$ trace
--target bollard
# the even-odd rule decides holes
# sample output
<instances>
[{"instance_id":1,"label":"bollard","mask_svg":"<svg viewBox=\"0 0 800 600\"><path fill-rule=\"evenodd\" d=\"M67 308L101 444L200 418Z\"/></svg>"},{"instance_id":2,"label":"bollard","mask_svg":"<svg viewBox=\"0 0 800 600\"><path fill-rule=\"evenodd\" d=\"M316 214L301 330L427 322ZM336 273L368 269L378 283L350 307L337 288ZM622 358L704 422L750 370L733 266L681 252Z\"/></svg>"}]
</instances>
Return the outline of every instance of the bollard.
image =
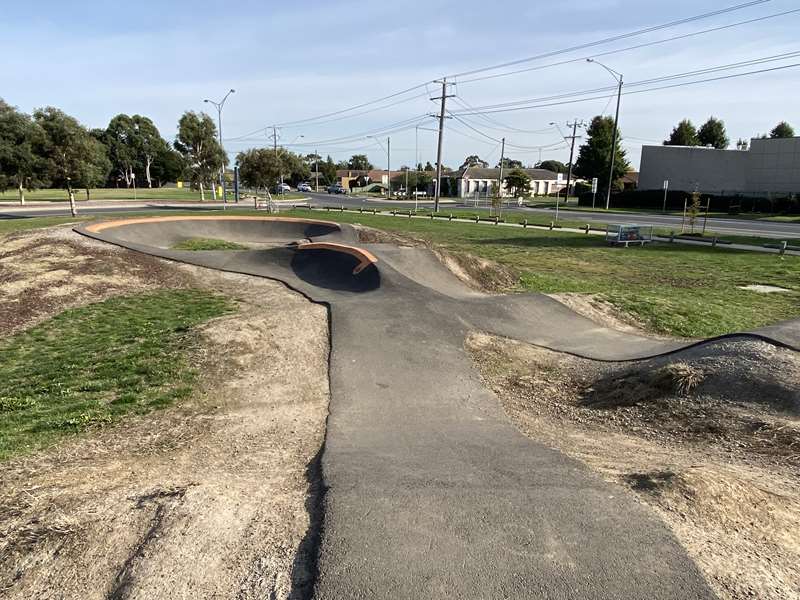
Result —
<instances>
[{"instance_id":1,"label":"bollard","mask_svg":"<svg viewBox=\"0 0 800 600\"><path fill-rule=\"evenodd\" d=\"M359 213L363 213L363 207L359 207Z\"/></svg>"},{"instance_id":2,"label":"bollard","mask_svg":"<svg viewBox=\"0 0 800 600\"><path fill-rule=\"evenodd\" d=\"M475 219L475 223L478 223L479 221L479 216L476 215L474 218Z\"/></svg>"},{"instance_id":3,"label":"bollard","mask_svg":"<svg viewBox=\"0 0 800 600\"><path fill-rule=\"evenodd\" d=\"M715 248L717 244L717 238L715 235L712 240L712 248Z\"/></svg>"},{"instance_id":4,"label":"bollard","mask_svg":"<svg viewBox=\"0 0 800 600\"><path fill-rule=\"evenodd\" d=\"M434 215L433 211L430 215L430 220L433 221L434 219Z\"/></svg>"},{"instance_id":5,"label":"bollard","mask_svg":"<svg viewBox=\"0 0 800 600\"><path fill-rule=\"evenodd\" d=\"M551 221L549 226L549 230L552 231L554 227L554 223L555 222Z\"/></svg>"},{"instance_id":6,"label":"bollard","mask_svg":"<svg viewBox=\"0 0 800 600\"><path fill-rule=\"evenodd\" d=\"M453 214L451 213L450 212L448 220L451 221L452 221L453 217Z\"/></svg>"},{"instance_id":7,"label":"bollard","mask_svg":"<svg viewBox=\"0 0 800 600\"><path fill-rule=\"evenodd\" d=\"M782 241L780 245L780 256L784 256L785 253L787 249L788 243L788 241Z\"/></svg>"},{"instance_id":8,"label":"bollard","mask_svg":"<svg viewBox=\"0 0 800 600\"><path fill-rule=\"evenodd\" d=\"M585 229L585 234L588 235L590 231L590 224L586 224Z\"/></svg>"},{"instance_id":9,"label":"bollard","mask_svg":"<svg viewBox=\"0 0 800 600\"><path fill-rule=\"evenodd\" d=\"M676 232L672 231L671 230L669 239L670 243L674 243L675 233Z\"/></svg>"},{"instance_id":10,"label":"bollard","mask_svg":"<svg viewBox=\"0 0 800 600\"><path fill-rule=\"evenodd\" d=\"M499 217L495 216L495 225L498 225L499 223Z\"/></svg>"},{"instance_id":11,"label":"bollard","mask_svg":"<svg viewBox=\"0 0 800 600\"><path fill-rule=\"evenodd\" d=\"M344 212L344 205L341 205L340 207L340 211L343 212Z\"/></svg>"},{"instance_id":12,"label":"bollard","mask_svg":"<svg viewBox=\"0 0 800 600\"><path fill-rule=\"evenodd\" d=\"M373 208L372 211L373 209L373 215L377 215L377 209Z\"/></svg>"},{"instance_id":13,"label":"bollard","mask_svg":"<svg viewBox=\"0 0 800 600\"><path fill-rule=\"evenodd\" d=\"M523 228L527 228L528 224L528 220L526 219L524 219L523 222Z\"/></svg>"},{"instance_id":14,"label":"bollard","mask_svg":"<svg viewBox=\"0 0 800 600\"><path fill-rule=\"evenodd\" d=\"M325 206L326 211L330 212L328 211L330 211L330 206Z\"/></svg>"}]
</instances>

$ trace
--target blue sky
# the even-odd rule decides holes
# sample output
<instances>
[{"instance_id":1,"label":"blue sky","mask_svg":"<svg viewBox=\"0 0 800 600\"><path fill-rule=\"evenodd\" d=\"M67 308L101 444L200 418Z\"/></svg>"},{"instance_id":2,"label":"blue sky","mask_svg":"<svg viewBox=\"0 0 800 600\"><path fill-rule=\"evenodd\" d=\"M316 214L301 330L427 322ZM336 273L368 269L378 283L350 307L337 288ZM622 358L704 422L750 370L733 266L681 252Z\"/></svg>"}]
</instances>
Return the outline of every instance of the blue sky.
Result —
<instances>
[{"instance_id":1,"label":"blue sky","mask_svg":"<svg viewBox=\"0 0 800 600\"><path fill-rule=\"evenodd\" d=\"M39 1L26 3L3 0L3 84L0 96L27 112L44 105L56 105L91 127L103 127L119 112L151 116L167 139L172 139L178 119L184 110L204 110L203 98L218 98L232 87L237 90L226 105L223 123L225 138L235 138L274 123L284 123L335 111L447 75L548 52L738 4L746 0L574 0L568 3L536 3L512 0L501 3L438 0L383 2L209 2L158 2L143 0L135 3ZM725 120L732 141L763 133L784 118L800 130L799 67L750 77L623 97L620 124L632 164L638 167L640 145L661 141L677 121L688 116L698 125L712 114ZM624 74L627 82L799 50L800 12L702 36L603 57L605 63ZM356 152L366 152L377 166L385 167L386 155L375 140L365 138L334 142L325 141L371 131L436 110L424 87L397 99L409 101L350 118L282 127L279 141L299 151L318 150L339 159ZM456 78L458 101L480 106L602 87L615 83L600 66L580 62L473 83ZM607 96L593 101L465 118L486 137L508 137L508 155L530 163L540 158L536 147L557 144L561 135L550 125L614 110ZM743 10L556 58L573 58L798 8L796 0L772 0ZM451 119L445 134L445 164L456 167L467 154L477 154L495 163L499 157L499 144ZM416 140L414 128L392 134L392 168L414 163ZM263 131L225 144L230 153L268 143ZM420 160L435 161L435 132L419 131ZM565 146L542 150L542 158L568 159ZM798 57L764 66L800 62ZM452 110L464 108L452 100Z\"/></svg>"}]
</instances>

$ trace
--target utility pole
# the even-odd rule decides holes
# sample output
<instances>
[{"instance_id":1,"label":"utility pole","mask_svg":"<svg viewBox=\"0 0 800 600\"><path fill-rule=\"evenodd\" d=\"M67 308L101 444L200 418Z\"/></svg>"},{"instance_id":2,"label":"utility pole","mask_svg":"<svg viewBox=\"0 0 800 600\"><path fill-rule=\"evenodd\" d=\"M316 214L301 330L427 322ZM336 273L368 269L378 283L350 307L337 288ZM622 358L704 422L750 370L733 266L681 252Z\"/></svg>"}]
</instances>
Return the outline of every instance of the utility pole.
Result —
<instances>
[{"instance_id":1,"label":"utility pole","mask_svg":"<svg viewBox=\"0 0 800 600\"><path fill-rule=\"evenodd\" d=\"M439 212L441 185L442 162L443 135L446 106L446 99L456 95L447 95L447 85L446 78L441 79L442 91L441 97L431 98L431 100L441 100L441 104L439 117L439 129L437 153L436 182L434 212Z\"/></svg>"},{"instance_id":2,"label":"utility pole","mask_svg":"<svg viewBox=\"0 0 800 600\"><path fill-rule=\"evenodd\" d=\"M390 138L391 137L387 136L387 171L388 175L387 184L387 199L391 199L391 174L390 151Z\"/></svg>"},{"instance_id":3,"label":"utility pole","mask_svg":"<svg viewBox=\"0 0 800 600\"><path fill-rule=\"evenodd\" d=\"M567 126L571 125L573 129L571 138L570 155L568 169L568 174L566 188L565 203L568 202L573 166L574 149L576 138L577 126L585 127L585 122L581 120L580 123L576 117L571 124L567 122Z\"/></svg>"},{"instance_id":4,"label":"utility pole","mask_svg":"<svg viewBox=\"0 0 800 600\"><path fill-rule=\"evenodd\" d=\"M315 168L315 191L318 192L319 190L319 180L318 161L319 159L318 150L314 149L315 158L315 162L314 160Z\"/></svg>"},{"instance_id":5,"label":"utility pole","mask_svg":"<svg viewBox=\"0 0 800 600\"><path fill-rule=\"evenodd\" d=\"M271 136L273 141L273 145L275 156L279 166L279 179L281 191L280 192L282 195L283 191L283 174L282 169L280 165L280 158L278 152L277 140L278 140L277 128L274 124L272 127L273 132Z\"/></svg>"},{"instance_id":6,"label":"utility pole","mask_svg":"<svg viewBox=\"0 0 800 600\"><path fill-rule=\"evenodd\" d=\"M498 189L498 198L502 197L503 176L504 166L504 157L505 137L503 137L501 141L501 152L499 172Z\"/></svg>"}]
</instances>

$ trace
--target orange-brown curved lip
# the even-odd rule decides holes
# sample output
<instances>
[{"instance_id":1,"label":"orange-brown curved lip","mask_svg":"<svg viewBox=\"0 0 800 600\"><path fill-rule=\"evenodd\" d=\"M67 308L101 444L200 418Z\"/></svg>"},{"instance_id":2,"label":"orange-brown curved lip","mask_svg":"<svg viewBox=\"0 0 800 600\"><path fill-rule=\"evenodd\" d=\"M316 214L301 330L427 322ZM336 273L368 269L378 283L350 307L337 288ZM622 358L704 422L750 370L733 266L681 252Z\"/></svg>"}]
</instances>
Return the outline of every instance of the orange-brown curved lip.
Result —
<instances>
[{"instance_id":1,"label":"orange-brown curved lip","mask_svg":"<svg viewBox=\"0 0 800 600\"><path fill-rule=\"evenodd\" d=\"M212 216L204 215L190 216L186 215L184 216L142 217L138 218L122 219L91 224L85 227L86 231L96 233L106 229L122 226L137 224L159 222L171 222L189 220L232 221L275 221L330 225L335 227L341 229L338 223L329 221L308 219L291 217L249 216L245 215L239 216L232 215L228 216Z\"/></svg>"},{"instance_id":2,"label":"orange-brown curved lip","mask_svg":"<svg viewBox=\"0 0 800 600\"><path fill-rule=\"evenodd\" d=\"M352 272L353 276L359 273L369 266L378 262L378 259L371 253L364 249L347 245L329 242L312 242L308 243L302 243L298 245L297 250L303 250L324 249L346 253L358 258L359 263Z\"/></svg>"}]
</instances>

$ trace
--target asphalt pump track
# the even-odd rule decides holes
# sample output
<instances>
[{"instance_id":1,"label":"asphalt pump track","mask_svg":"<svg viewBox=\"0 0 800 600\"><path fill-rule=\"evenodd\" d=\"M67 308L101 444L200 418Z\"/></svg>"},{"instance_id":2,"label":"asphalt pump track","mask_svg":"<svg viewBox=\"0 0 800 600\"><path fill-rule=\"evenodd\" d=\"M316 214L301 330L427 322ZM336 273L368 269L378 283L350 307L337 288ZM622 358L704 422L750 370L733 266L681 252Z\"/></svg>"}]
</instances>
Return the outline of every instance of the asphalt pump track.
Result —
<instances>
[{"instance_id":1,"label":"asphalt pump track","mask_svg":"<svg viewBox=\"0 0 800 600\"><path fill-rule=\"evenodd\" d=\"M79 226L75 231L93 238L166 259L277 280L312 300L329 306L331 335L330 364L331 401L321 465L323 492L311 537L316 543L315 599L527 598L597 598L685 599L714 597L693 562L658 517L631 496L599 478L575 460L525 437L512 425L491 392L484 387L463 345L469 331L482 331L597 360L612 361L637 360L675 352L720 338L690 342L657 340L604 328L541 294L485 295L466 287L429 250L359 242L358 231L351 226L316 220L273 217L176 216L120 220ZM789 322L727 337L755 338L796 350L800 349L800 322ZM178 251L170 248L190 238L219 238L254 248L240 251Z\"/></svg>"}]
</instances>

